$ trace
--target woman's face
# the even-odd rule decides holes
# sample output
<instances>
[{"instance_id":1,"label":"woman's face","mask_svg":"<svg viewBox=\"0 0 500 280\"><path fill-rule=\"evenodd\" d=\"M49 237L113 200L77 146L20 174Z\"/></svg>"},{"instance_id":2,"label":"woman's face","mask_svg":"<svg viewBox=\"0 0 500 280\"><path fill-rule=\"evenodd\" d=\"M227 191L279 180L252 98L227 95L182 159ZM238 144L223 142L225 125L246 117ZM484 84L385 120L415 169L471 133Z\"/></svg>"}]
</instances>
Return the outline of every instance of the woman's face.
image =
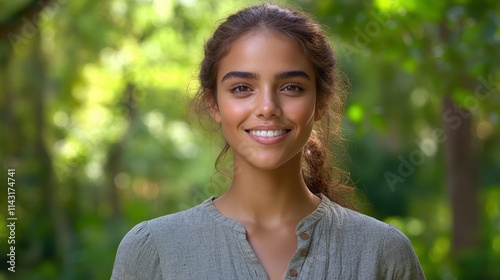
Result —
<instances>
[{"instance_id":1,"label":"woman's face","mask_svg":"<svg viewBox=\"0 0 500 280\"><path fill-rule=\"evenodd\" d=\"M221 124L224 136L233 150L235 165L247 164L256 168L267 170L276 169L294 158L300 158L300 153L311 133L315 116L316 92L315 75L312 65L295 42L284 35L275 32L258 30L244 35L235 41L226 56L221 60L217 77L217 105L212 112L214 119Z\"/></svg>"}]
</instances>

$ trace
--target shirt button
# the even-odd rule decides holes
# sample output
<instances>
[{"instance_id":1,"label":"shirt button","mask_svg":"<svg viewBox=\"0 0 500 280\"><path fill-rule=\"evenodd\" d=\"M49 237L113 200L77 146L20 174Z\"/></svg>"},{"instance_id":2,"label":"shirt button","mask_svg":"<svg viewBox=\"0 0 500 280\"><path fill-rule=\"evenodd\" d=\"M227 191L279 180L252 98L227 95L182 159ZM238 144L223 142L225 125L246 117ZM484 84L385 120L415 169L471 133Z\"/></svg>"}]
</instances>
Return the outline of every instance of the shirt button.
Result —
<instances>
[{"instance_id":1,"label":"shirt button","mask_svg":"<svg viewBox=\"0 0 500 280\"><path fill-rule=\"evenodd\" d=\"M303 240L305 240L309 239L309 234L306 232L304 232L300 234L300 238Z\"/></svg>"},{"instance_id":2,"label":"shirt button","mask_svg":"<svg viewBox=\"0 0 500 280\"><path fill-rule=\"evenodd\" d=\"M299 252L301 256L305 257L308 253L308 248L301 248Z\"/></svg>"},{"instance_id":3,"label":"shirt button","mask_svg":"<svg viewBox=\"0 0 500 280\"><path fill-rule=\"evenodd\" d=\"M298 274L296 270L292 268L292 269L289 270L289 275L292 277L297 277Z\"/></svg>"}]
</instances>

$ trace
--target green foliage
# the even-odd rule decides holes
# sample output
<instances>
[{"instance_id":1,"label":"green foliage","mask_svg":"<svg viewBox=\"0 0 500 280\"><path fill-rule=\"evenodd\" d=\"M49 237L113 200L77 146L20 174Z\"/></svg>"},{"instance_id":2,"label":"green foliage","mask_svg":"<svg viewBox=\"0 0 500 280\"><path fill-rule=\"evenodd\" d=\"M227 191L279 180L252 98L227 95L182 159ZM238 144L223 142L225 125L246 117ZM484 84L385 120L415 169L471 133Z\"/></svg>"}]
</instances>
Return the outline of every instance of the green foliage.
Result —
<instances>
[{"instance_id":1,"label":"green foliage","mask_svg":"<svg viewBox=\"0 0 500 280\"><path fill-rule=\"evenodd\" d=\"M349 148L352 158L350 168L351 174L359 190L366 196L368 213L397 226L409 236L429 279L493 279L499 277L498 270L491 264L499 258L496 243L498 232L498 200L490 200L490 196L499 190L494 177L500 163L497 158L499 138L500 73L497 66L500 61L499 13L500 7L495 1L376 1L313 1L306 4L322 23L330 28L341 66L352 81L352 92L348 103L345 126L350 143ZM472 135L481 160L480 177L481 205L490 204L490 210L481 210L481 239L479 248L458 254L452 250L451 217L445 179L447 172L443 150L446 139L441 125L448 120L442 108L442 96L449 96L460 106L470 112L462 118L474 118ZM460 118L455 125L461 126Z\"/></svg>"},{"instance_id":2,"label":"green foliage","mask_svg":"<svg viewBox=\"0 0 500 280\"><path fill-rule=\"evenodd\" d=\"M186 112L187 102L197 88L196 73L204 42L220 19L243 6L262 1L122 1L54 1L42 11L37 23L28 17L22 27L0 41L0 103L2 111L0 139L0 154L4 168L17 168L17 203L18 279L109 279L117 246L126 232L138 222L188 208L224 191L228 180L221 174L214 175L213 162L218 153L220 138L208 136ZM346 109L345 131L349 141L349 167L354 181L366 200L364 212L398 226L410 238L429 279L498 278L500 257L500 196L497 176L500 156L499 114L500 110L499 80L500 8L497 1L338 1L316 0L288 3L308 10L329 29L342 69L352 81L352 91ZM482 215L480 247L459 256L452 251L451 218L446 188L443 143L436 140L436 130L442 126L442 96L450 96L458 104L470 110L474 118L473 133L479 155ZM33 1L0 1L0 25L15 16L18 11ZM0 227L5 228L6 215L4 209L0 213ZM6 257L3 253L0 259L5 267ZM4 206L7 199L2 194L0 200ZM1 230L0 239L5 240L6 234ZM2 268L0 279L7 277ZM388 182L387 172L394 174Z\"/></svg>"}]
</instances>

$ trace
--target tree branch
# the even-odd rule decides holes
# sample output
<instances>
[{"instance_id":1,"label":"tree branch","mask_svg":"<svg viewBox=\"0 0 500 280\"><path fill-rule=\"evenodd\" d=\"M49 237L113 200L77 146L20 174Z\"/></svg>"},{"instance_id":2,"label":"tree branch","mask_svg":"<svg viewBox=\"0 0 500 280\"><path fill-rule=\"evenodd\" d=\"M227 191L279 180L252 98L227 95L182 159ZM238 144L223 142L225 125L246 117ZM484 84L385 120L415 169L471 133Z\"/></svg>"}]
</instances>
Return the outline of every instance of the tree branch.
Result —
<instances>
[{"instance_id":1,"label":"tree branch","mask_svg":"<svg viewBox=\"0 0 500 280\"><path fill-rule=\"evenodd\" d=\"M0 40L4 40L10 33L14 32L20 28L21 28L24 23L23 19L30 21L44 9L49 3L54 0L33 0L23 8L18 11L3 22L0 23Z\"/></svg>"}]
</instances>

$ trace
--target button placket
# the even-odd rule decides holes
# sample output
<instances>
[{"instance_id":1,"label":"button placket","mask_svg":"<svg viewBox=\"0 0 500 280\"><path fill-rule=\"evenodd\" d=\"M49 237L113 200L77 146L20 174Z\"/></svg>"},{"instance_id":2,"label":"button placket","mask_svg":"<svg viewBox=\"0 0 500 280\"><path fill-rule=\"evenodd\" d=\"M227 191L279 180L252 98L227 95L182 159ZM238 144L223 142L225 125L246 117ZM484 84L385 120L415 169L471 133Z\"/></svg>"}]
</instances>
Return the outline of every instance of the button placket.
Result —
<instances>
[{"instance_id":1,"label":"button placket","mask_svg":"<svg viewBox=\"0 0 500 280\"><path fill-rule=\"evenodd\" d=\"M310 240L310 236L308 232L305 231L298 234L298 244L299 248L294 258L295 260L293 264L293 267L288 270L288 275L293 278L297 277L299 273L299 272L296 267L302 267L302 266L309 251Z\"/></svg>"},{"instance_id":2,"label":"button placket","mask_svg":"<svg viewBox=\"0 0 500 280\"><path fill-rule=\"evenodd\" d=\"M292 277L297 277L298 275L297 271L293 268L292 267L289 271L289 275Z\"/></svg>"},{"instance_id":3,"label":"button placket","mask_svg":"<svg viewBox=\"0 0 500 280\"><path fill-rule=\"evenodd\" d=\"M300 238L303 240L308 240L310 236L309 235L307 232L303 232L300 234Z\"/></svg>"},{"instance_id":4,"label":"button placket","mask_svg":"<svg viewBox=\"0 0 500 280\"><path fill-rule=\"evenodd\" d=\"M302 248L299 249L299 252L300 256L305 257L306 257L308 253L309 241L310 235L306 232L302 232L299 236L301 237L299 238L303 240L303 241L298 243L304 243L299 245L302 245Z\"/></svg>"},{"instance_id":5,"label":"button placket","mask_svg":"<svg viewBox=\"0 0 500 280\"><path fill-rule=\"evenodd\" d=\"M308 248L306 247L304 247L299 250L299 254L303 257L306 257L308 253Z\"/></svg>"}]
</instances>

